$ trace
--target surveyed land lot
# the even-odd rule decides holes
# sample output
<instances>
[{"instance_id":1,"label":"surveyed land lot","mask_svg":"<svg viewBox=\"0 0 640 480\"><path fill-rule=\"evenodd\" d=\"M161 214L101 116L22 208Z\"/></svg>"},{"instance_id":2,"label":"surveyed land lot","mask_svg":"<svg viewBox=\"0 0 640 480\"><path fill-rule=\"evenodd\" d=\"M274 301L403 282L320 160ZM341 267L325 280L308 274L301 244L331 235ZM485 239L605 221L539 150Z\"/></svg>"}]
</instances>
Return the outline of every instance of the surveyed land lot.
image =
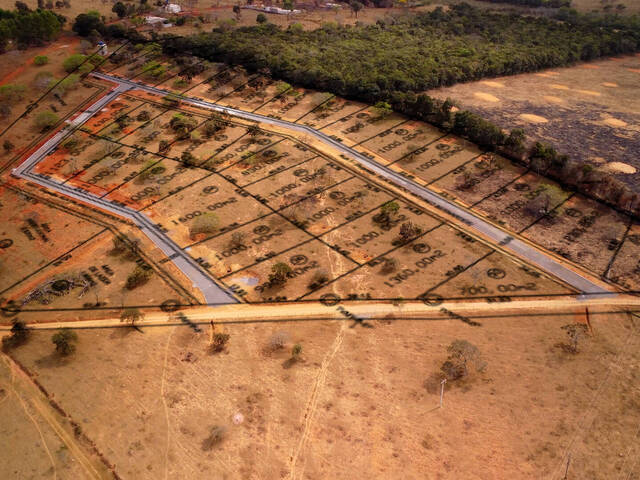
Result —
<instances>
[{"instance_id":1,"label":"surveyed land lot","mask_svg":"<svg viewBox=\"0 0 640 480\"><path fill-rule=\"evenodd\" d=\"M207 63L200 74L186 81L177 65L155 61L165 72L157 78L149 78L149 60L144 54L131 63L114 68L110 73L155 86L173 95L163 97L135 89L120 95L37 165L34 171L149 216L156 226L218 282L246 302L318 300L336 295L347 298L413 299L429 295L456 298L563 295L574 291L534 268L504 255L500 249L481 241L372 176L334 152L318 148L302 136L224 115L216 117L219 124L211 128L211 112L179 102L182 95L310 126L500 226L535 243L562 259L629 290L638 289L640 276L637 266L626 260L638 250L633 221L606 207L561 188L548 179L432 126L362 104L276 82L260 74L248 75L242 69ZM273 281L276 265L286 265L285 281Z\"/></svg>"},{"instance_id":2,"label":"surveyed land lot","mask_svg":"<svg viewBox=\"0 0 640 480\"><path fill-rule=\"evenodd\" d=\"M209 130L209 112L186 106L168 106L159 98L133 90L116 98L78 132L37 165L36 172L143 213L213 277L247 302L314 300L336 295L352 298L410 299L433 293L452 298L485 297L519 294L533 297L575 293L569 287L479 241L340 158L335 158L283 132L273 131L228 117L214 133ZM372 107L340 101L316 114L318 104L333 100L324 96L300 113L307 123L322 122L320 127L349 145L383 149L379 139L390 134L429 144L437 142L436 151L458 153L466 161L482 155L455 138L394 115L379 119ZM286 265L285 280L273 279L275 265ZM189 123L189 134L176 133L177 120ZM290 98L315 97L298 93ZM260 108L275 102L267 98ZM233 102L242 103L240 95Z\"/></svg>"}]
</instances>

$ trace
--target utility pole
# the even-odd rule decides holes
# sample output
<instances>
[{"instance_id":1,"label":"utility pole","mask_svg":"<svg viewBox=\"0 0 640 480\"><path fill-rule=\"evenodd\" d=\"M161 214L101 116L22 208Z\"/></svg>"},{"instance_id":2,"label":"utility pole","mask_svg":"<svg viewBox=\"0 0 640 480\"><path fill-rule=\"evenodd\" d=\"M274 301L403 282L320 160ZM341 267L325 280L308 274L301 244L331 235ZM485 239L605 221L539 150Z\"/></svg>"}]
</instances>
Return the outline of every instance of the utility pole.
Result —
<instances>
[{"instance_id":1,"label":"utility pole","mask_svg":"<svg viewBox=\"0 0 640 480\"><path fill-rule=\"evenodd\" d=\"M447 381L447 379L446 378L441 381L440 404L440 408L444 407L443 406L443 400L444 386Z\"/></svg>"}]
</instances>

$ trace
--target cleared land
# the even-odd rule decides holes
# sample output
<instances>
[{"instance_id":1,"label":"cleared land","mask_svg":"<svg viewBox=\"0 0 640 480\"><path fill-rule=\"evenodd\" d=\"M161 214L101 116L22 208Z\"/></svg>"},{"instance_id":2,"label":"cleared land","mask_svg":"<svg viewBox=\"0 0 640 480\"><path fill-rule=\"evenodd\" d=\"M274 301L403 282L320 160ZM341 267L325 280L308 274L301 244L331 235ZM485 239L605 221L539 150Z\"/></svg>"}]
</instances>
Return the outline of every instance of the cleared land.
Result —
<instances>
[{"instance_id":1,"label":"cleared land","mask_svg":"<svg viewBox=\"0 0 640 480\"><path fill-rule=\"evenodd\" d=\"M637 191L640 187L640 165L638 144L640 140L640 55L602 60L570 67L508 77L501 77L430 91L429 94L441 98L451 97L465 108L478 113L505 128L523 128L532 139L549 142L575 159L580 159L615 176L633 187Z\"/></svg>"},{"instance_id":2,"label":"cleared land","mask_svg":"<svg viewBox=\"0 0 640 480\"><path fill-rule=\"evenodd\" d=\"M65 361L51 354L50 332L34 333L32 340L12 353L36 377L124 478L233 478L270 477L299 478L355 476L421 478L439 464L439 478L548 477L563 475L567 451L572 451L569 479L602 479L633 474L638 453L636 434L640 411L632 380L638 373L638 325L625 314L591 315L593 335L582 342L579 355L568 354L557 344L566 340L560 327L581 317L486 318L479 329L454 321L374 321L374 328L349 328L347 322L287 323L216 327L216 332L231 335L225 353L208 354L208 332L196 333L186 327L144 328L144 335L129 329L81 331L75 358ZM446 358L446 346L454 339L472 337L487 362L487 369L461 383L447 384L443 409L438 409L439 392L430 379ZM270 336L282 331L285 347L269 353ZM289 351L294 342L303 345L302 359L291 364ZM206 442L215 426L225 429L220 443Z\"/></svg>"}]
</instances>

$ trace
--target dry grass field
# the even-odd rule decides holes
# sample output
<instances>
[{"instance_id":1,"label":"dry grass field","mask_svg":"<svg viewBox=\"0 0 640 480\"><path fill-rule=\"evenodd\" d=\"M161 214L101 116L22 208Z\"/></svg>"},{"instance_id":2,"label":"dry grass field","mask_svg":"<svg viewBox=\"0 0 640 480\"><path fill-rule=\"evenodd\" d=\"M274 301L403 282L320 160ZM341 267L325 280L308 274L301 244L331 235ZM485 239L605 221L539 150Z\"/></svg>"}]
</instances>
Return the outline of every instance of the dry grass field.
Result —
<instances>
[{"instance_id":1,"label":"dry grass field","mask_svg":"<svg viewBox=\"0 0 640 480\"><path fill-rule=\"evenodd\" d=\"M52 353L51 332L35 332L29 342L11 354L24 365L116 469L121 478L155 479L160 478L410 478L557 478L563 474L568 454L572 454L568 479L633 478L639 453L636 435L640 411L633 381L639 374L639 320L621 314L591 315L592 335L582 341L579 354L569 354L557 345L566 339L560 327L578 317L483 318L481 327L472 327L454 320L374 322L373 329L351 328L347 322L322 322L216 326L216 331L231 335L225 351L215 354L207 353L208 332L196 333L186 327L149 327L140 332L129 329L80 330L77 352L65 361ZM454 339L467 339L477 346L488 365L483 373L473 372L465 382L446 384L443 409L438 409L439 391L432 379L446 357L446 348ZM23 425L14 436L20 449L34 448L36 442ZM299 361L288 361L293 343L303 345ZM11 429L16 417L0 415L0 429ZM282 349L269 350L274 333L285 340ZM6 370L2 370L0 391L11 392ZM55 438L44 437L49 451L58 449ZM0 409L16 408L10 393ZM218 442L211 441L211 431L218 426L222 433ZM32 467L42 472L48 467L46 459Z\"/></svg>"}]
</instances>

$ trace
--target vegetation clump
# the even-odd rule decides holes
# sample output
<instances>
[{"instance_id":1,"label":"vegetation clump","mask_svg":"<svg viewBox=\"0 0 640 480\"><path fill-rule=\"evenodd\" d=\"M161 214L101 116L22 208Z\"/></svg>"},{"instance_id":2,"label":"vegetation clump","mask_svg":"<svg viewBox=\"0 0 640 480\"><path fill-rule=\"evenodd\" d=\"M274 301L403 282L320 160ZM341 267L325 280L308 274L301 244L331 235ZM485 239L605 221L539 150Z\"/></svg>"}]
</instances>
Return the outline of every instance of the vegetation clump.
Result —
<instances>
[{"instance_id":1,"label":"vegetation clump","mask_svg":"<svg viewBox=\"0 0 640 480\"><path fill-rule=\"evenodd\" d=\"M74 353L76 349L77 335L75 332L67 328L62 328L52 336L52 342L55 346L56 352L63 356L68 356Z\"/></svg>"},{"instance_id":2,"label":"vegetation clump","mask_svg":"<svg viewBox=\"0 0 640 480\"><path fill-rule=\"evenodd\" d=\"M25 323L19 320L15 320L13 324L11 330L10 329L11 334L6 336L2 337L2 349L6 351L24 344L28 340L30 333L29 329L26 327Z\"/></svg>"}]
</instances>

